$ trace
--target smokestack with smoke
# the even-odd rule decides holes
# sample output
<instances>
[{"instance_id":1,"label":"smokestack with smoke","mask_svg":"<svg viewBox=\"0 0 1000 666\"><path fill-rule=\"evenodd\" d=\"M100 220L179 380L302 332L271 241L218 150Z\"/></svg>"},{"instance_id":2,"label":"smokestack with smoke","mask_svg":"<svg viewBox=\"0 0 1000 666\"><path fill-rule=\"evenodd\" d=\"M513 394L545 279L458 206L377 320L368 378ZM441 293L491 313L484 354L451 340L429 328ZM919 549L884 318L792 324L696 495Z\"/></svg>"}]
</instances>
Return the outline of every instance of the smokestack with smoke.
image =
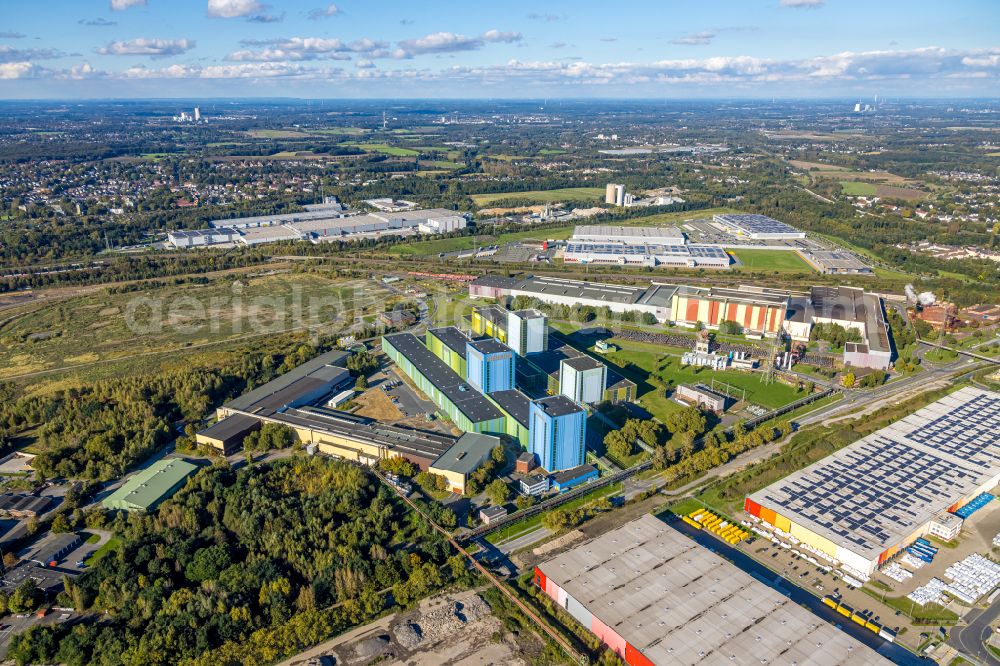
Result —
<instances>
[{"instance_id":1,"label":"smokestack with smoke","mask_svg":"<svg viewBox=\"0 0 1000 666\"><path fill-rule=\"evenodd\" d=\"M935 295L931 292L922 292L918 295L911 284L907 284L905 287L905 292L908 302L922 306L928 306L933 304L937 301Z\"/></svg>"}]
</instances>

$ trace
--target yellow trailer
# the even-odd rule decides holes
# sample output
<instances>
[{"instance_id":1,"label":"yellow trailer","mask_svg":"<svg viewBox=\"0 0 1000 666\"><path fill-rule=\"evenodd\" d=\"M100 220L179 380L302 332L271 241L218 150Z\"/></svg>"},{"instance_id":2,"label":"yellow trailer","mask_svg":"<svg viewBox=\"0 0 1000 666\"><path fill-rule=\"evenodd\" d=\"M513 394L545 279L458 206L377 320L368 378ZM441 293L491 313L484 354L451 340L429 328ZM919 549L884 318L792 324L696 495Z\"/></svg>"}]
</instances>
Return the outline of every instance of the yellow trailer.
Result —
<instances>
[{"instance_id":1,"label":"yellow trailer","mask_svg":"<svg viewBox=\"0 0 1000 666\"><path fill-rule=\"evenodd\" d=\"M822 599L822 603L833 609L836 609L838 605L836 601L829 597L825 597Z\"/></svg>"}]
</instances>

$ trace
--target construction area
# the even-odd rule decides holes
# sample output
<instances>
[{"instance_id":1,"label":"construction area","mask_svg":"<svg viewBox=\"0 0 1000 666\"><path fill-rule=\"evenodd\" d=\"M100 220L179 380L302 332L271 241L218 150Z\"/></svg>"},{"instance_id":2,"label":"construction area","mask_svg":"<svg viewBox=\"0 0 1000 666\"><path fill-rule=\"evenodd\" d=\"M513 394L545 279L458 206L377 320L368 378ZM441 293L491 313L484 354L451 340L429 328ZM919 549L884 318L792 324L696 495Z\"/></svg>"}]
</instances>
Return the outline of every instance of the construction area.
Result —
<instances>
[{"instance_id":1,"label":"construction area","mask_svg":"<svg viewBox=\"0 0 1000 666\"><path fill-rule=\"evenodd\" d=\"M536 645L524 634L515 637L507 631L488 605L475 590L427 598L417 608L400 614L391 615L356 629L283 662L282 666L313 666L328 665L361 666L376 663L392 666L437 666L441 664L508 664L514 666L527 666L534 650L542 648L539 640Z\"/></svg>"}]
</instances>

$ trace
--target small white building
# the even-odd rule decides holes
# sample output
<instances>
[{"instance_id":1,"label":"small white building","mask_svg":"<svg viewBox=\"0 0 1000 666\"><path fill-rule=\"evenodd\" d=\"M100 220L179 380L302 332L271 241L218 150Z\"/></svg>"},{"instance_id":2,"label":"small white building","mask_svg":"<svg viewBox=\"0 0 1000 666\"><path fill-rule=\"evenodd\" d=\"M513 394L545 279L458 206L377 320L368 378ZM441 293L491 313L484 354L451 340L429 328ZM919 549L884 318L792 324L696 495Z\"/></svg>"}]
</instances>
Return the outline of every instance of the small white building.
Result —
<instances>
[{"instance_id":1,"label":"small white building","mask_svg":"<svg viewBox=\"0 0 1000 666\"><path fill-rule=\"evenodd\" d=\"M519 490L522 495L529 496L539 496L547 492L550 487L550 481L548 476L544 475L523 477L519 482Z\"/></svg>"},{"instance_id":2,"label":"small white building","mask_svg":"<svg viewBox=\"0 0 1000 666\"><path fill-rule=\"evenodd\" d=\"M961 531L964 521L961 517L952 513L944 513L933 520L928 526L928 533L944 541L951 541L959 536Z\"/></svg>"}]
</instances>

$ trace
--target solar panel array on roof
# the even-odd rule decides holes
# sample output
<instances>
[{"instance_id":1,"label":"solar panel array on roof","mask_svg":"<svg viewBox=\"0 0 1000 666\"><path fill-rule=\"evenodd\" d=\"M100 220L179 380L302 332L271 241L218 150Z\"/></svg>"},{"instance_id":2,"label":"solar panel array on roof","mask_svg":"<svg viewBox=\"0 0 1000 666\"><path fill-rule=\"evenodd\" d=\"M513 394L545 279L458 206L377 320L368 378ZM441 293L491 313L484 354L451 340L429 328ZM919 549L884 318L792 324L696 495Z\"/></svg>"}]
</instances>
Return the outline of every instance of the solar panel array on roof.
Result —
<instances>
[{"instance_id":1,"label":"solar panel array on roof","mask_svg":"<svg viewBox=\"0 0 1000 666\"><path fill-rule=\"evenodd\" d=\"M727 214L714 216L717 221L750 234L802 234L799 230L785 223L763 215L755 214Z\"/></svg>"},{"instance_id":2,"label":"solar panel array on roof","mask_svg":"<svg viewBox=\"0 0 1000 666\"><path fill-rule=\"evenodd\" d=\"M995 485L1000 475L1000 393L967 386L799 471L751 495L749 499L870 560L894 546L953 505L985 485Z\"/></svg>"}]
</instances>

